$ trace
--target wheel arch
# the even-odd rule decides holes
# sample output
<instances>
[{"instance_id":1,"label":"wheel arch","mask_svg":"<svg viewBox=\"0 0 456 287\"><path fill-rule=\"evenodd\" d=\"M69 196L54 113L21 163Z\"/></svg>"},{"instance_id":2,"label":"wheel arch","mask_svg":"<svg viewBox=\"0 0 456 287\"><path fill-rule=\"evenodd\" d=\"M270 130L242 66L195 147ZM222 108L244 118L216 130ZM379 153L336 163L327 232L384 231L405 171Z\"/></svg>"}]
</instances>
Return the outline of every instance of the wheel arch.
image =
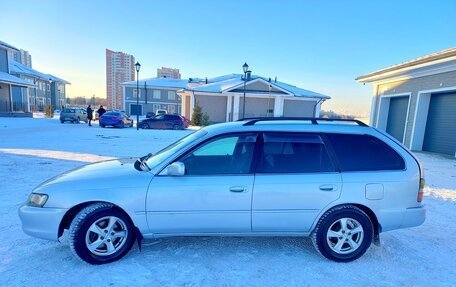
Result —
<instances>
[{"instance_id":1,"label":"wheel arch","mask_svg":"<svg viewBox=\"0 0 456 287\"><path fill-rule=\"evenodd\" d=\"M377 244L379 241L379 235L382 231L381 224L380 224L376 215L370 208L365 205L358 203L342 203L335 205L327 208L322 211L316 219L311 229L313 233L313 231L316 227L317 224L322 216L328 211L339 206L350 205L354 206L362 210L368 216L371 221L373 225L374 231L374 237L373 241Z\"/></svg>"},{"instance_id":2,"label":"wheel arch","mask_svg":"<svg viewBox=\"0 0 456 287\"><path fill-rule=\"evenodd\" d=\"M59 225L58 233L57 238L59 238L62 236L65 229L69 229L71 223L75 217L81 210L90 205L97 203L107 203L112 204L115 209L121 212L126 216L128 217L135 229L137 233L141 231L139 229L135 224L135 223L129 214L123 209L119 206L113 203L106 201L87 201L89 202L84 202L76 205L72 207L66 212Z\"/></svg>"}]
</instances>

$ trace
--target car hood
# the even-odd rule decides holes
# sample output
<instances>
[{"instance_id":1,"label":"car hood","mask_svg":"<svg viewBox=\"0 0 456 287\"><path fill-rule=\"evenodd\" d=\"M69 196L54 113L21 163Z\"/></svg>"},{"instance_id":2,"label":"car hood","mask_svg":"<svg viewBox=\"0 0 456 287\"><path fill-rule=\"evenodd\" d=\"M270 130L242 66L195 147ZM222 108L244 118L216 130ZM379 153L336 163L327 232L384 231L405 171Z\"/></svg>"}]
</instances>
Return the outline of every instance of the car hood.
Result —
<instances>
[{"instance_id":1,"label":"car hood","mask_svg":"<svg viewBox=\"0 0 456 287\"><path fill-rule=\"evenodd\" d=\"M53 189L55 188L69 190L81 190L118 188L143 186L148 184L152 178L152 174L143 171L139 171L133 166L136 159L130 158L118 159L89 164L61 174L44 182L34 189L35 192L45 189Z\"/></svg>"}]
</instances>

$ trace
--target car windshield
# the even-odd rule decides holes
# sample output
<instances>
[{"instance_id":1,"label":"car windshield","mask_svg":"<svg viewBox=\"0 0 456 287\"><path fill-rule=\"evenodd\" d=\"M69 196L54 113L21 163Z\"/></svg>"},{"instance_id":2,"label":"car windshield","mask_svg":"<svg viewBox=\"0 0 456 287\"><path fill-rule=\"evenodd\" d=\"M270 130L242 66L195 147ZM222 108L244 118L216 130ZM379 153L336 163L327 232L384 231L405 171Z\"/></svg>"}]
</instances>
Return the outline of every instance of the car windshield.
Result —
<instances>
[{"instance_id":1,"label":"car windshield","mask_svg":"<svg viewBox=\"0 0 456 287\"><path fill-rule=\"evenodd\" d=\"M208 131L202 129L189 135L166 147L155 154L146 161L148 168L152 169L169 157L178 151L183 147L206 135Z\"/></svg>"},{"instance_id":2,"label":"car windshield","mask_svg":"<svg viewBox=\"0 0 456 287\"><path fill-rule=\"evenodd\" d=\"M104 114L107 116L118 116L118 117L122 114L115 112L108 112Z\"/></svg>"}]
</instances>

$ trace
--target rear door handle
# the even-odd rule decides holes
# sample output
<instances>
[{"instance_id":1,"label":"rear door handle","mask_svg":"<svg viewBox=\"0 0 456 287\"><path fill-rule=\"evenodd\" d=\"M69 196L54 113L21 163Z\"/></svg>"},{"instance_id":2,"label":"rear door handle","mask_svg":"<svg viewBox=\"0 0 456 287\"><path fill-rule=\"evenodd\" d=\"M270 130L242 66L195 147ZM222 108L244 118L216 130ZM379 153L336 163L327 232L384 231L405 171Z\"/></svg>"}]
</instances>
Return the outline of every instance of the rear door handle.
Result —
<instances>
[{"instance_id":1,"label":"rear door handle","mask_svg":"<svg viewBox=\"0 0 456 287\"><path fill-rule=\"evenodd\" d=\"M319 189L323 191L332 191L334 190L334 186L329 184L327 185L320 185Z\"/></svg>"},{"instance_id":2,"label":"rear door handle","mask_svg":"<svg viewBox=\"0 0 456 287\"><path fill-rule=\"evenodd\" d=\"M247 188L242 186L232 186L234 187L230 187L229 189L231 192L235 192L240 193L247 191Z\"/></svg>"}]
</instances>

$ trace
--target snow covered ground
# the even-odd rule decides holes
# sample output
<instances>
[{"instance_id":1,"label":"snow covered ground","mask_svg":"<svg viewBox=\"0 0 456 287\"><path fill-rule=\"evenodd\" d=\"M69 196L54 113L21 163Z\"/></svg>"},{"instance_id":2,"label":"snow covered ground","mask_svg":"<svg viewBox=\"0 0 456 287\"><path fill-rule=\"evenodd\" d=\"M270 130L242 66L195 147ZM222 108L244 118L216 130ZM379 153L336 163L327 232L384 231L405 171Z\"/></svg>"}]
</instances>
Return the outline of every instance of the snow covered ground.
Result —
<instances>
[{"instance_id":1,"label":"snow covered ground","mask_svg":"<svg viewBox=\"0 0 456 287\"><path fill-rule=\"evenodd\" d=\"M60 173L84 164L113 157L139 156L158 150L192 131L171 131L123 129L102 129L97 126L90 128L83 124L61 124L55 119L0 118L0 286L119 286L132 285L163 286L313 286L317 285L368 286L455 286L456 280L456 159L422 152L417 155L425 163L427 183L425 201L428 206L428 218L421 227L388 232L381 235L382 243L380 247L372 246L364 256L355 262L344 264L331 262L317 254L308 238L175 238L144 241L142 253L136 247L120 261L102 266L92 266L81 262L72 254L67 242L59 243L32 238L22 232L17 210L32 189L42 181Z\"/></svg>"}]
</instances>

